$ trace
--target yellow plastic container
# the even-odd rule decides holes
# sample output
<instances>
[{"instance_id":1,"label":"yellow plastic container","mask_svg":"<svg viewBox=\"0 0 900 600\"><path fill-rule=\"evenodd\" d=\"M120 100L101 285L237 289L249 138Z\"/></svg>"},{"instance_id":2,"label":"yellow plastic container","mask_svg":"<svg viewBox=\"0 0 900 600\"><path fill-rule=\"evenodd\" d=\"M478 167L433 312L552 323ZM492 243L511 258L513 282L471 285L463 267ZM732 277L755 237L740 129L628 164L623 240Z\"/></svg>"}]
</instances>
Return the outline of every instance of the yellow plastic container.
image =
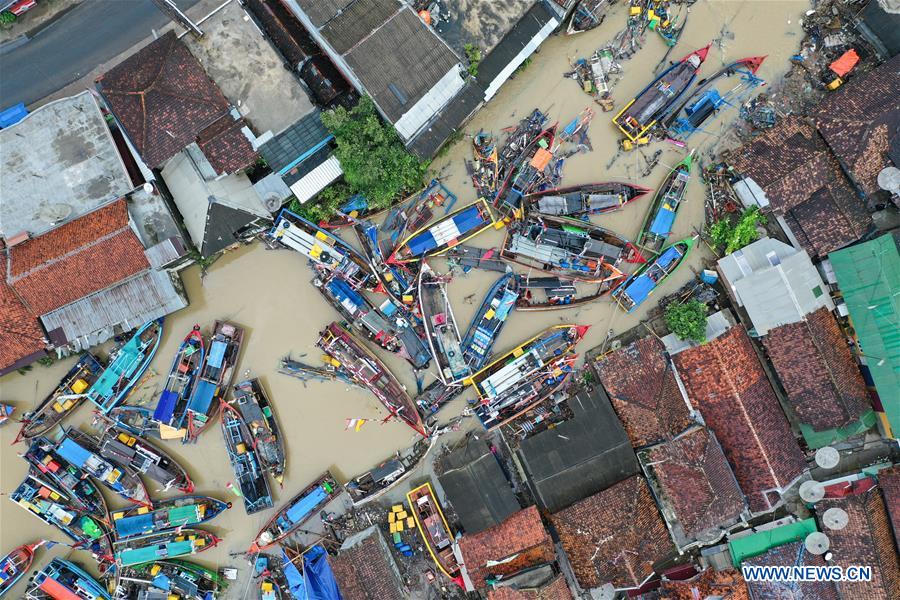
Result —
<instances>
[{"instance_id":1,"label":"yellow plastic container","mask_svg":"<svg viewBox=\"0 0 900 600\"><path fill-rule=\"evenodd\" d=\"M642 12L642 8L638 6L632 6L630 10L630 16L639 16Z\"/></svg>"},{"instance_id":2,"label":"yellow plastic container","mask_svg":"<svg viewBox=\"0 0 900 600\"><path fill-rule=\"evenodd\" d=\"M240 443L236 445L236 450L238 454L243 454L246 452L246 448L245 444L241 443Z\"/></svg>"},{"instance_id":3,"label":"yellow plastic container","mask_svg":"<svg viewBox=\"0 0 900 600\"><path fill-rule=\"evenodd\" d=\"M78 379L71 385L72 391L76 394L80 394L84 392L90 385L83 379Z\"/></svg>"},{"instance_id":4,"label":"yellow plastic container","mask_svg":"<svg viewBox=\"0 0 900 600\"><path fill-rule=\"evenodd\" d=\"M329 237L323 232L321 231L317 231L315 235L315 238L321 241L328 241Z\"/></svg>"}]
</instances>

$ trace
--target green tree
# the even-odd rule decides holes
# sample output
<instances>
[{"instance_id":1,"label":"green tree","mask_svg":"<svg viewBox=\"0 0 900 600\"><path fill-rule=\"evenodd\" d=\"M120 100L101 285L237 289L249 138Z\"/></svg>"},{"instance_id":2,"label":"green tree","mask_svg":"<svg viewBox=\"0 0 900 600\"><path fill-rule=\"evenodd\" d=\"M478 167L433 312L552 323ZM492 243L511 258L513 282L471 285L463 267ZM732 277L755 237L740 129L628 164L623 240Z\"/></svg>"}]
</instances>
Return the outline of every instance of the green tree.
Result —
<instances>
[{"instance_id":1,"label":"green tree","mask_svg":"<svg viewBox=\"0 0 900 600\"><path fill-rule=\"evenodd\" d=\"M732 223L728 218L723 218L714 223L709 230L709 234L714 246L720 250L724 250L725 254L730 254L744 247L757 240L759 236L756 225L767 223L767 218L760 212L758 207L752 207L745 210L736 223Z\"/></svg>"},{"instance_id":2,"label":"green tree","mask_svg":"<svg viewBox=\"0 0 900 600\"><path fill-rule=\"evenodd\" d=\"M368 200L370 209L377 210L388 207L396 197L421 186L427 165L408 152L403 145L395 129L382 121L371 98L365 96L350 110L340 107L322 114L322 123L335 136L336 147L335 154L340 162L349 194L342 196L341 201L353 194L361 194ZM333 202L335 198L324 193L319 197Z\"/></svg>"},{"instance_id":3,"label":"green tree","mask_svg":"<svg viewBox=\"0 0 900 600\"><path fill-rule=\"evenodd\" d=\"M689 340L701 343L706 341L705 333L707 321L706 306L698 300L694 299L684 303L671 302L665 309L665 321L670 330L683 340Z\"/></svg>"},{"instance_id":4,"label":"green tree","mask_svg":"<svg viewBox=\"0 0 900 600\"><path fill-rule=\"evenodd\" d=\"M468 65L467 69L471 76L476 77L478 73L478 67L482 59L482 53L480 48L470 43L464 44L464 51L467 59Z\"/></svg>"}]
</instances>

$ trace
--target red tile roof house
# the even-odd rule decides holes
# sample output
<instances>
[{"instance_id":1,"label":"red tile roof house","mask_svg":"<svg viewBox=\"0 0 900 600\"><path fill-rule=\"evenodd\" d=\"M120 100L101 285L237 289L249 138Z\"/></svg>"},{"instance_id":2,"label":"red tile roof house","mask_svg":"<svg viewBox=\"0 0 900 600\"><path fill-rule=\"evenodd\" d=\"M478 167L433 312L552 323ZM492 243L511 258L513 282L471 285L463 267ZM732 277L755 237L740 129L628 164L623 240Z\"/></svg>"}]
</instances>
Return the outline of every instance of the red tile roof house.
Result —
<instances>
[{"instance_id":1,"label":"red tile roof house","mask_svg":"<svg viewBox=\"0 0 900 600\"><path fill-rule=\"evenodd\" d=\"M147 167L159 171L169 186L173 199L195 244L203 256L210 256L239 241L241 230L271 216L243 172L259 158L252 141L256 139L243 119L185 45L170 31L141 49L98 78L96 86L127 137Z\"/></svg>"},{"instance_id":2,"label":"red tile roof house","mask_svg":"<svg viewBox=\"0 0 900 600\"><path fill-rule=\"evenodd\" d=\"M515 513L496 526L474 534L466 534L459 539L459 546L467 575L467 591L486 590L493 585L489 582L511 578L521 571L543 565L550 565L555 562L556 558L553 542L545 528L538 510L534 505Z\"/></svg>"},{"instance_id":3,"label":"red tile roof house","mask_svg":"<svg viewBox=\"0 0 900 600\"><path fill-rule=\"evenodd\" d=\"M835 584L827 581L812 582L747 581L746 585L752 598L788 598L792 600L840 600ZM802 541L778 545L764 553L742 561L742 566L757 566L762 567L773 566L801 566L826 567L826 562L822 556L809 553L805 548Z\"/></svg>"},{"instance_id":4,"label":"red tile roof house","mask_svg":"<svg viewBox=\"0 0 900 600\"><path fill-rule=\"evenodd\" d=\"M29 309L15 291L7 282L7 256L5 244L0 238L0 376L25 366L46 355L50 345L36 315Z\"/></svg>"},{"instance_id":5,"label":"red tile roof house","mask_svg":"<svg viewBox=\"0 0 900 600\"><path fill-rule=\"evenodd\" d=\"M804 457L743 325L735 325L730 313L724 311L710 317L710 322L725 320L727 329L708 336L708 342L698 346L691 344L674 354L673 361L693 406L697 408L722 446L753 513L770 511L781 504L781 494L797 480L807 467Z\"/></svg>"},{"instance_id":6,"label":"red tile roof house","mask_svg":"<svg viewBox=\"0 0 900 600\"><path fill-rule=\"evenodd\" d=\"M762 200L763 210L775 216L783 228L813 257L824 257L827 253L859 240L871 228L871 220L863 200L857 197L839 164L812 125L797 116L790 116L737 150L727 161L738 173L753 180L765 193L766 199Z\"/></svg>"},{"instance_id":7,"label":"red tile roof house","mask_svg":"<svg viewBox=\"0 0 900 600\"><path fill-rule=\"evenodd\" d=\"M500 587L489 591L487 595L488 600L572 600L573 598L571 591L563 575L559 574L549 582L533 588L529 587L523 587L515 589L510 587Z\"/></svg>"},{"instance_id":8,"label":"red tile roof house","mask_svg":"<svg viewBox=\"0 0 900 600\"><path fill-rule=\"evenodd\" d=\"M550 519L558 534L579 585L586 591L609 584L617 590L637 589L654 574L654 564L673 554L675 550L646 481L640 476L633 476L552 515Z\"/></svg>"},{"instance_id":9,"label":"red tile roof house","mask_svg":"<svg viewBox=\"0 0 900 600\"><path fill-rule=\"evenodd\" d=\"M729 530L742 522L742 516L746 509L746 502L722 449L715 437L707 428L697 426L671 441L640 451L638 455L676 545L682 551L694 546L715 543Z\"/></svg>"},{"instance_id":10,"label":"red tile roof house","mask_svg":"<svg viewBox=\"0 0 900 600\"><path fill-rule=\"evenodd\" d=\"M900 564L884 499L878 487L873 487L861 493L840 498L826 498L815 504L816 514L820 516L827 510L834 507L843 509L849 517L848 524L841 529L821 528L830 538L830 563L845 568L852 565L871 566L873 578L868 582L840 582L836 585L842 598L857 600L895 600L900 597Z\"/></svg>"},{"instance_id":11,"label":"red tile roof house","mask_svg":"<svg viewBox=\"0 0 900 600\"><path fill-rule=\"evenodd\" d=\"M377 526L373 526L348 538L344 542L337 556L329 556L328 560L342 596L346 600L403 600L408 597L408 593L386 541Z\"/></svg>"},{"instance_id":12,"label":"red tile roof house","mask_svg":"<svg viewBox=\"0 0 900 600\"><path fill-rule=\"evenodd\" d=\"M895 540L900 549L900 465L894 465L893 467L881 470L878 474L878 484L884 498L889 515Z\"/></svg>"},{"instance_id":13,"label":"red tile roof house","mask_svg":"<svg viewBox=\"0 0 900 600\"><path fill-rule=\"evenodd\" d=\"M735 569L729 569L718 571L708 568L702 572L688 580L678 581L663 580L656 596L659 600L704 600L708 598L719 598L730 600L751 600L747 586L740 572Z\"/></svg>"},{"instance_id":14,"label":"red tile roof house","mask_svg":"<svg viewBox=\"0 0 900 600\"><path fill-rule=\"evenodd\" d=\"M673 439L692 424L691 414L664 346L656 337L649 336L597 358L592 365L627 433L633 447L641 447Z\"/></svg>"}]
</instances>

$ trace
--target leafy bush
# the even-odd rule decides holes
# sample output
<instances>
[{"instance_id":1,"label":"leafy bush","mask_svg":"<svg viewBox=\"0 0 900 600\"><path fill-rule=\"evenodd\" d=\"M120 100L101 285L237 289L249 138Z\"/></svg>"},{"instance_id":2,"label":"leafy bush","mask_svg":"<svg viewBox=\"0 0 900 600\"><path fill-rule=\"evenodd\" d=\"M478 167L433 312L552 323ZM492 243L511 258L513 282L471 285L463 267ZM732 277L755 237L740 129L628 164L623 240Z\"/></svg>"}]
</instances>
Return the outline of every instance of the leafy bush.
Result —
<instances>
[{"instance_id":1,"label":"leafy bush","mask_svg":"<svg viewBox=\"0 0 900 600\"><path fill-rule=\"evenodd\" d=\"M672 302L665 308L665 321L670 330L683 340L689 340L701 343L706 341L705 333L707 321L706 306L696 299L683 303Z\"/></svg>"},{"instance_id":2,"label":"leafy bush","mask_svg":"<svg viewBox=\"0 0 900 600\"><path fill-rule=\"evenodd\" d=\"M725 254L730 254L750 244L760 238L756 228L758 224L766 225L768 219L760 212L758 207L751 207L743 212L741 216L735 224L726 218L720 219L710 227L709 234L714 246L718 249L724 249Z\"/></svg>"},{"instance_id":3,"label":"leafy bush","mask_svg":"<svg viewBox=\"0 0 900 600\"><path fill-rule=\"evenodd\" d=\"M0 24L6 25L15 22L17 19L16 15L11 12L7 10L7 11L0 12Z\"/></svg>"},{"instance_id":4,"label":"leafy bush","mask_svg":"<svg viewBox=\"0 0 900 600\"><path fill-rule=\"evenodd\" d=\"M474 78L478 73L478 67L482 59L482 52L475 44L468 43L464 45L464 50L468 64L467 70Z\"/></svg>"},{"instance_id":5,"label":"leafy bush","mask_svg":"<svg viewBox=\"0 0 900 600\"><path fill-rule=\"evenodd\" d=\"M288 209L312 222L317 224L322 221L327 221L334 217L340 206L353 195L350 187L345 182L338 182L322 190L315 199L302 204L295 198L289 202Z\"/></svg>"}]
</instances>

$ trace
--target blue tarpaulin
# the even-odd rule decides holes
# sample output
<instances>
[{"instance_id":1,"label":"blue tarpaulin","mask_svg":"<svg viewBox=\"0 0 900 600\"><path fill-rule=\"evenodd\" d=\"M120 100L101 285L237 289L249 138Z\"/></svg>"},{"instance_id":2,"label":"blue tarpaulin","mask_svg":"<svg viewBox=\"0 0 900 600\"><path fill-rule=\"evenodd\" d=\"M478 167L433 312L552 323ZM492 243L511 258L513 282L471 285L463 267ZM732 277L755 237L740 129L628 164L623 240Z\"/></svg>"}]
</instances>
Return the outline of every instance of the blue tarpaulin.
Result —
<instances>
[{"instance_id":1,"label":"blue tarpaulin","mask_svg":"<svg viewBox=\"0 0 900 600\"><path fill-rule=\"evenodd\" d=\"M486 222L479 210L479 206L471 206L452 218L461 235L469 232L481 226Z\"/></svg>"},{"instance_id":2,"label":"blue tarpaulin","mask_svg":"<svg viewBox=\"0 0 900 600\"><path fill-rule=\"evenodd\" d=\"M57 447L57 452L59 456L76 466L80 467L84 465L91 454L90 452L69 438L67 438Z\"/></svg>"},{"instance_id":3,"label":"blue tarpaulin","mask_svg":"<svg viewBox=\"0 0 900 600\"><path fill-rule=\"evenodd\" d=\"M287 511L286 515L291 522L296 524L308 517L312 510L327 498L327 494L320 486L299 500Z\"/></svg>"},{"instance_id":4,"label":"blue tarpaulin","mask_svg":"<svg viewBox=\"0 0 900 600\"><path fill-rule=\"evenodd\" d=\"M332 279L328 284L329 290L342 302L347 299L356 307L360 307L364 305L365 301L362 296L351 287L346 281L339 279Z\"/></svg>"},{"instance_id":5,"label":"blue tarpaulin","mask_svg":"<svg viewBox=\"0 0 900 600\"><path fill-rule=\"evenodd\" d=\"M227 343L217 340L212 343L207 360L208 365L219 369L222 365L224 355L227 348Z\"/></svg>"},{"instance_id":6,"label":"blue tarpaulin","mask_svg":"<svg viewBox=\"0 0 900 600\"><path fill-rule=\"evenodd\" d=\"M368 203L365 197L358 194L351 197L348 202L340 207L340 211L346 214L355 211L362 211L368 208Z\"/></svg>"},{"instance_id":7,"label":"blue tarpaulin","mask_svg":"<svg viewBox=\"0 0 900 600\"><path fill-rule=\"evenodd\" d=\"M327 554L321 546L314 546L304 554L302 560L303 573L292 563L282 549L282 556L284 563L283 570L291 593L296 600L343 600L333 573L327 559Z\"/></svg>"},{"instance_id":8,"label":"blue tarpaulin","mask_svg":"<svg viewBox=\"0 0 900 600\"><path fill-rule=\"evenodd\" d=\"M178 398L178 394L176 392L169 390L164 390L161 396L153 415L154 420L167 424L171 421Z\"/></svg>"},{"instance_id":9,"label":"blue tarpaulin","mask_svg":"<svg viewBox=\"0 0 900 600\"><path fill-rule=\"evenodd\" d=\"M215 392L217 386L213 383L206 380L201 380L192 395L188 405L189 409L199 414L207 414L209 408L212 402Z\"/></svg>"},{"instance_id":10,"label":"blue tarpaulin","mask_svg":"<svg viewBox=\"0 0 900 600\"><path fill-rule=\"evenodd\" d=\"M153 515L149 514L138 515L127 517L123 517L114 521L117 534L121 537L127 537L149 532L153 530Z\"/></svg>"},{"instance_id":11,"label":"blue tarpaulin","mask_svg":"<svg viewBox=\"0 0 900 600\"><path fill-rule=\"evenodd\" d=\"M663 205L655 217L650 228L650 232L661 237L666 237L670 234L675 218L675 212L668 208L667 205Z\"/></svg>"},{"instance_id":12,"label":"blue tarpaulin","mask_svg":"<svg viewBox=\"0 0 900 600\"><path fill-rule=\"evenodd\" d=\"M408 245L411 255L415 256L419 256L431 250L437 246L437 244L433 236L429 230L409 240Z\"/></svg>"}]
</instances>

